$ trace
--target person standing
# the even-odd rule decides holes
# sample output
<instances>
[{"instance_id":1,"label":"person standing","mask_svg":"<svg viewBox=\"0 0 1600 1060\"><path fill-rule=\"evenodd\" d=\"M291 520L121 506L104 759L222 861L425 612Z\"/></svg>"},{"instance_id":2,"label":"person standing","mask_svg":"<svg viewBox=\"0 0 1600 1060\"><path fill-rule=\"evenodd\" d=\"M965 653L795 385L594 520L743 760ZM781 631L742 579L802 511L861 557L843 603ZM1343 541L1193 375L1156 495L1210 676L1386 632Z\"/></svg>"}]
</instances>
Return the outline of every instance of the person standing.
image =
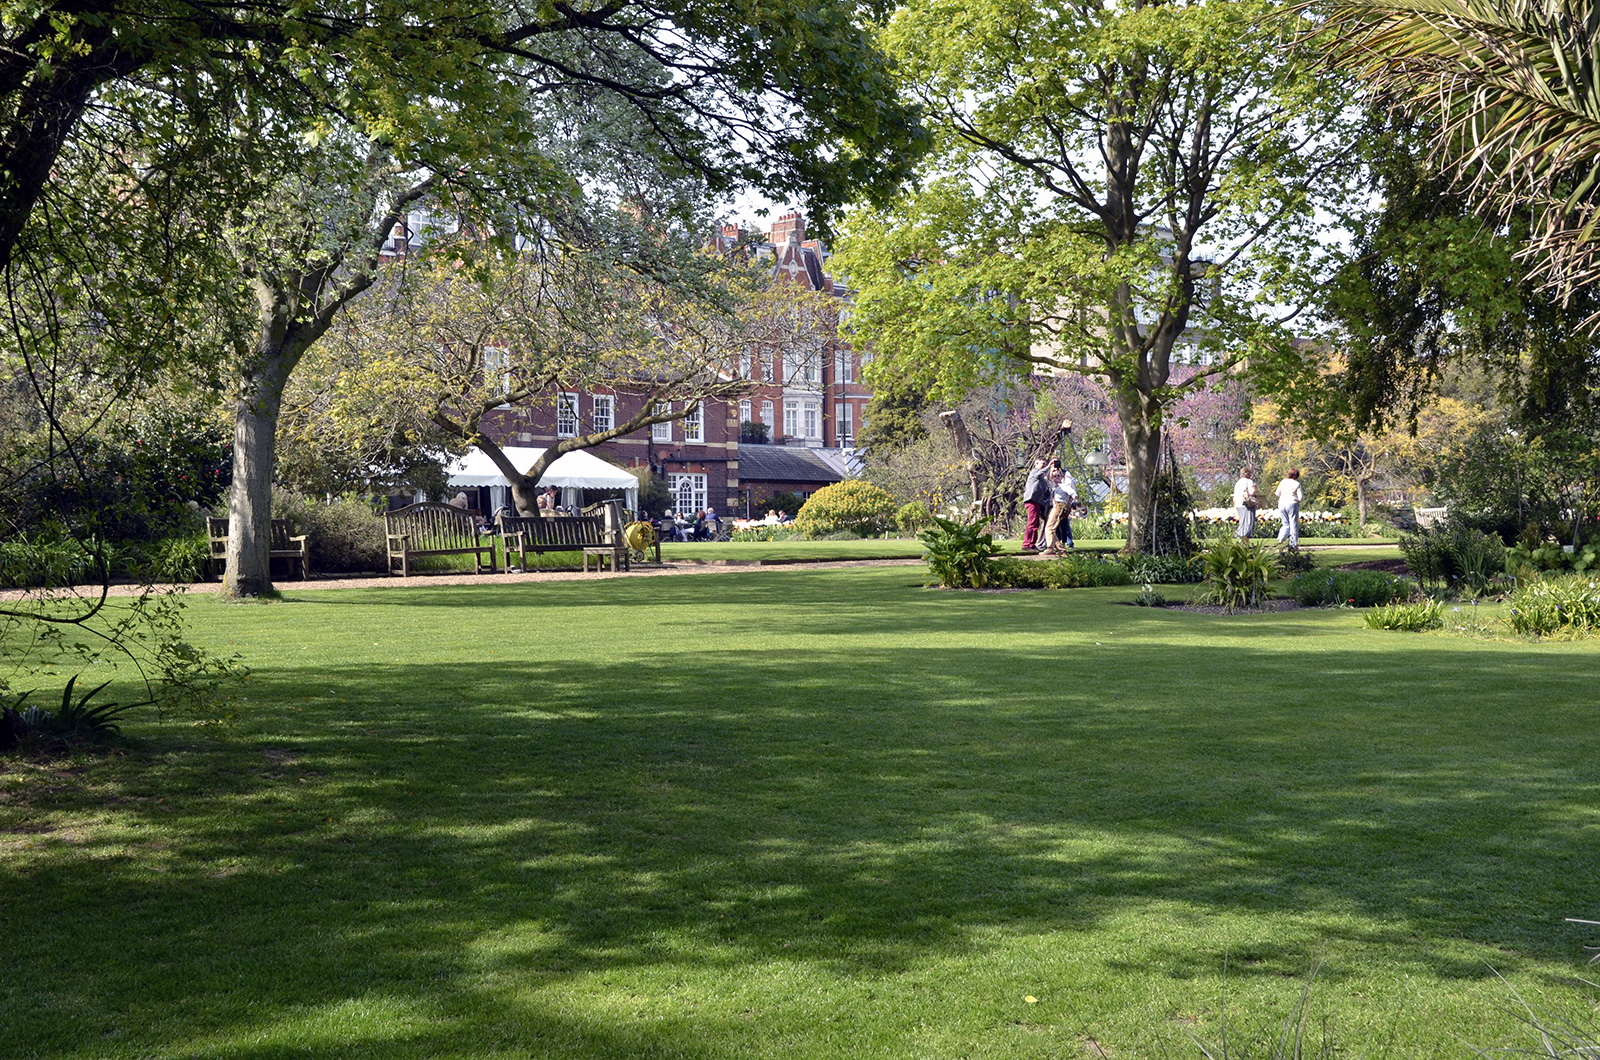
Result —
<instances>
[{"instance_id":1,"label":"person standing","mask_svg":"<svg viewBox=\"0 0 1600 1060\"><path fill-rule=\"evenodd\" d=\"M1242 539L1250 539L1254 529L1258 504L1257 491L1252 477L1253 473L1251 468L1245 467L1240 470L1240 476L1234 485L1233 498L1234 505L1238 518L1238 526L1235 532L1235 536Z\"/></svg>"},{"instance_id":2,"label":"person standing","mask_svg":"<svg viewBox=\"0 0 1600 1060\"><path fill-rule=\"evenodd\" d=\"M1036 458L1026 480L1023 491L1025 518L1025 527L1022 548L1025 553L1043 549L1040 537L1041 524L1051 501L1051 483L1048 476L1048 467L1044 458Z\"/></svg>"},{"instance_id":3,"label":"person standing","mask_svg":"<svg viewBox=\"0 0 1600 1060\"><path fill-rule=\"evenodd\" d=\"M1051 470L1052 492L1052 506L1045 532L1046 544L1050 552L1059 554L1075 547L1070 526L1070 512L1076 502L1075 485L1070 475L1058 466L1053 465ZM1064 536L1065 544L1061 544Z\"/></svg>"},{"instance_id":4,"label":"person standing","mask_svg":"<svg viewBox=\"0 0 1600 1060\"><path fill-rule=\"evenodd\" d=\"M1298 468L1290 468L1286 476L1276 487L1277 503L1282 522L1277 538L1279 544L1287 540L1290 548L1298 549L1298 519L1300 506L1303 501L1303 489L1299 481L1301 473Z\"/></svg>"}]
</instances>

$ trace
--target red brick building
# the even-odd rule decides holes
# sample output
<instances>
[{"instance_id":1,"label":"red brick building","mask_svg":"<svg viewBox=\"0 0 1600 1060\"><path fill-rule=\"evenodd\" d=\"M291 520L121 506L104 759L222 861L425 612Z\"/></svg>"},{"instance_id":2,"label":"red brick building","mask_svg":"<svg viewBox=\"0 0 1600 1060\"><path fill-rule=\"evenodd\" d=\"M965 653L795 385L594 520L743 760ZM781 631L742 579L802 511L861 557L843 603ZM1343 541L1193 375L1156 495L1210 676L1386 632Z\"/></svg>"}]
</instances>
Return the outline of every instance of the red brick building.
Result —
<instances>
[{"instance_id":1,"label":"red brick building","mask_svg":"<svg viewBox=\"0 0 1600 1060\"><path fill-rule=\"evenodd\" d=\"M692 511L711 506L724 513L742 513L748 503L760 504L774 483L757 482L747 486L740 477L739 450L742 423L762 423L773 445L833 450L851 446L861 427L864 407L872 392L860 382L862 359L837 336L837 312L827 321L802 321L800 326L820 327L813 355L784 355L758 350L741 359L740 371L752 383L748 397L735 401L710 401L693 416L645 428L597 447L594 452L630 468L648 467L667 482L677 506ZM640 411L636 398L606 390L542 395L526 404L497 410L484 419L484 427L503 445L545 447L562 438L609 428ZM821 241L805 238L805 217L793 211L779 218L765 238L747 246L759 262L770 262L775 274L836 299L841 313L849 306L849 292L824 271L828 254ZM731 224L718 233L719 248L726 250L740 244L742 232Z\"/></svg>"}]
</instances>

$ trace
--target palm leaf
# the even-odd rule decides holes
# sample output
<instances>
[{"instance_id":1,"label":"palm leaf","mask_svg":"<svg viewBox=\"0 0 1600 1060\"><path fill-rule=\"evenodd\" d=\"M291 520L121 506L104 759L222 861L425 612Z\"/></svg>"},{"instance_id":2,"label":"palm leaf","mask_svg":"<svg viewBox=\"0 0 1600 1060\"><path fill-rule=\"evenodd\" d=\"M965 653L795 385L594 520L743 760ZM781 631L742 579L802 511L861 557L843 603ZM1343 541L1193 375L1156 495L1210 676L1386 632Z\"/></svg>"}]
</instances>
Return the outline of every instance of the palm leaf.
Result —
<instances>
[{"instance_id":1,"label":"palm leaf","mask_svg":"<svg viewBox=\"0 0 1600 1060\"><path fill-rule=\"evenodd\" d=\"M1594 50L1600 38L1600 8L1579 0L1333 0L1317 9L1325 17L1317 37L1328 63L1351 71L1383 99L1431 123L1435 163L1454 176L1469 198L1491 215L1503 218L1518 208L1531 207L1539 220L1522 254L1544 285L1565 294L1600 280L1600 244L1595 237L1600 215L1600 64Z\"/></svg>"}]
</instances>

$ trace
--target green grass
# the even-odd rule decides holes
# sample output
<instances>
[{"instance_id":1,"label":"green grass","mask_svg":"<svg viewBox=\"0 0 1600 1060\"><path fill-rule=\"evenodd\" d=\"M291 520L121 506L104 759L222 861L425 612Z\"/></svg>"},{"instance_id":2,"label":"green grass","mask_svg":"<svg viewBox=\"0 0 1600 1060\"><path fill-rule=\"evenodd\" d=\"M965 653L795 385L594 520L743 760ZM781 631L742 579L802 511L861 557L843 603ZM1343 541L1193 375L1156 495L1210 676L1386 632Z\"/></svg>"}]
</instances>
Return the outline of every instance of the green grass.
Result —
<instances>
[{"instance_id":1,"label":"green grass","mask_svg":"<svg viewBox=\"0 0 1600 1060\"><path fill-rule=\"evenodd\" d=\"M1287 1013L1305 973L1320 961L1316 1001L1351 1056L1462 1057L1516 1035L1494 967L1531 1000L1572 1001L1591 935L1561 918L1597 914L1593 872L1600 846L1600 736L1592 722L1600 643L1539 644L1369 631L1352 610L1219 618L1127 607L1131 588L976 595L920 589L920 570L764 571L576 583L297 592L269 604L194 603L203 640L254 665L248 719L227 735L134 721L128 753L41 765L0 760L1 1035L5 1056L193 1058L1011 1058L1197 1056L1179 1026L1214 1039L1224 991L1235 1035Z\"/></svg>"}]
</instances>

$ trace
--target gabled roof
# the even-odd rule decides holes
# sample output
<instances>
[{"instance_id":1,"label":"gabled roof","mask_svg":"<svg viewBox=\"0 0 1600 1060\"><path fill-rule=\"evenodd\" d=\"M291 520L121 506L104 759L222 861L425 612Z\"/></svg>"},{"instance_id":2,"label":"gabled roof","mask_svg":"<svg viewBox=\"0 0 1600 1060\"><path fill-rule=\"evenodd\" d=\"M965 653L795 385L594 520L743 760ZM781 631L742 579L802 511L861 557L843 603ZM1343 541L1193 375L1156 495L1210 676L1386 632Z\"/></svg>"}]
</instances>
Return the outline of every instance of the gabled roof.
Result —
<instances>
[{"instance_id":1,"label":"gabled roof","mask_svg":"<svg viewBox=\"0 0 1600 1060\"><path fill-rule=\"evenodd\" d=\"M844 477L819 457L805 448L741 442L738 448L739 478L745 480L772 482L820 482L831 483L841 481Z\"/></svg>"}]
</instances>

